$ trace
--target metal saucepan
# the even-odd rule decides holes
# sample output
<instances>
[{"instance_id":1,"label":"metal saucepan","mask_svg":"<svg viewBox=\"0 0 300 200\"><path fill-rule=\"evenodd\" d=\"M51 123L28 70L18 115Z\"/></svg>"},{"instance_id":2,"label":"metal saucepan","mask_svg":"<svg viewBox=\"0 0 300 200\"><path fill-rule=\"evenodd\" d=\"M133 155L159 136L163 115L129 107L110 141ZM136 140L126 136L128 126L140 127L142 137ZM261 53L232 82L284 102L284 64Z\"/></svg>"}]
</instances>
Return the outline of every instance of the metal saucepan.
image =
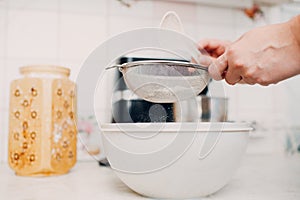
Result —
<instances>
[{"instance_id":1,"label":"metal saucepan","mask_svg":"<svg viewBox=\"0 0 300 200\"><path fill-rule=\"evenodd\" d=\"M198 96L194 99L187 100L175 103L155 103L146 101L132 94L131 90L125 90L123 91L119 91L113 95L115 96L112 107L113 118L113 122L119 123L154 122L194 122L198 121L207 122L223 122L227 121L227 112L228 98L216 97Z\"/></svg>"}]
</instances>

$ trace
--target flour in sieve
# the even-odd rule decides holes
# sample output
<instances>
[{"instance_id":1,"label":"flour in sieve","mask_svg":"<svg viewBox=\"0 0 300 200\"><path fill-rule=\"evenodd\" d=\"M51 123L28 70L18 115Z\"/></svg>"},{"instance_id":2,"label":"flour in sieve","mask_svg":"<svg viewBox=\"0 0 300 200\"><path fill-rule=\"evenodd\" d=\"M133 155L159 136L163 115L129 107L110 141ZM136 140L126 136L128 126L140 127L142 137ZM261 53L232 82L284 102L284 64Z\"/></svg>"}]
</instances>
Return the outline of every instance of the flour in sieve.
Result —
<instances>
[{"instance_id":1,"label":"flour in sieve","mask_svg":"<svg viewBox=\"0 0 300 200\"><path fill-rule=\"evenodd\" d=\"M144 75L133 73L129 73L126 79L127 85L140 97L144 99L149 101L161 103L174 102L181 100L187 99L197 95L204 89L207 84L207 77L202 75L196 76L162 76Z\"/></svg>"}]
</instances>

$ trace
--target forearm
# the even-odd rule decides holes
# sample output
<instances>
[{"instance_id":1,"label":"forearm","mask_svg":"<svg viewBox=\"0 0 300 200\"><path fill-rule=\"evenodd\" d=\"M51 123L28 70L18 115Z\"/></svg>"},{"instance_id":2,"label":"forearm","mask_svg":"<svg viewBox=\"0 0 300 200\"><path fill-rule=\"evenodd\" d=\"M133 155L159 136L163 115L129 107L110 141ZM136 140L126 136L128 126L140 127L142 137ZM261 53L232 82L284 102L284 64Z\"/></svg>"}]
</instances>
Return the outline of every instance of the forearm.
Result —
<instances>
[{"instance_id":1,"label":"forearm","mask_svg":"<svg viewBox=\"0 0 300 200\"><path fill-rule=\"evenodd\" d=\"M293 18L288 22L290 25L291 30L294 36L297 41L297 42L300 47L300 15L297 16Z\"/></svg>"}]
</instances>

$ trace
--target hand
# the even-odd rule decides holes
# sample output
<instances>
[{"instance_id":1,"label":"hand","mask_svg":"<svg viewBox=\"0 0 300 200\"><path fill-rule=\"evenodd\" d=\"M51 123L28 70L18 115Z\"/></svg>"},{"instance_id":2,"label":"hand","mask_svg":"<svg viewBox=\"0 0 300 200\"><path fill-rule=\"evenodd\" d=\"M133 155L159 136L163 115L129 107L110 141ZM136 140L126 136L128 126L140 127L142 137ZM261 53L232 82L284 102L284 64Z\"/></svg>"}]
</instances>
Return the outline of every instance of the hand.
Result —
<instances>
[{"instance_id":1,"label":"hand","mask_svg":"<svg viewBox=\"0 0 300 200\"><path fill-rule=\"evenodd\" d=\"M227 48L222 55L217 58L209 68L210 75L217 80L225 78L226 82L233 85L241 81L250 84L255 84L266 85L273 84L298 74L300 74L300 16L295 18L286 23L271 25L254 29L248 32ZM223 52L220 49L218 53Z\"/></svg>"},{"instance_id":2,"label":"hand","mask_svg":"<svg viewBox=\"0 0 300 200\"><path fill-rule=\"evenodd\" d=\"M217 58L224 53L226 49L232 43L229 41L213 39L204 39L206 40L201 40L198 45L198 49L205 55L206 53L202 50L205 50L209 55L210 56L214 58Z\"/></svg>"},{"instance_id":3,"label":"hand","mask_svg":"<svg viewBox=\"0 0 300 200\"><path fill-rule=\"evenodd\" d=\"M214 67L209 67L208 70L209 74L216 80L220 80L223 79L222 74L219 77L219 72L215 64L213 63L216 63L216 58L217 58L223 54L225 53L226 49L230 46L231 42L230 41L213 39L203 39L205 40L201 40L198 45L198 49L202 54L202 56L200 58L200 63L205 66L212 66ZM217 62L221 62L220 60Z\"/></svg>"}]
</instances>

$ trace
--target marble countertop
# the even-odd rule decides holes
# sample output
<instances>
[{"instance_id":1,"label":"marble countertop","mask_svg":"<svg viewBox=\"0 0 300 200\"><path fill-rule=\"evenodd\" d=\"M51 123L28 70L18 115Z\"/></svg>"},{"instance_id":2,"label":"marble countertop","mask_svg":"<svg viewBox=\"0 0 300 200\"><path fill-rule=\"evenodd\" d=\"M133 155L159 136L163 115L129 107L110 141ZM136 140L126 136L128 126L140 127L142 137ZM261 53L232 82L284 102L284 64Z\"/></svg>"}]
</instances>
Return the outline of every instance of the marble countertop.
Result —
<instances>
[{"instance_id":1,"label":"marble countertop","mask_svg":"<svg viewBox=\"0 0 300 200\"><path fill-rule=\"evenodd\" d=\"M13 171L5 164L0 164L0 199L3 200L58 200L63 199L80 200L84 199L89 200L113 200L120 199L124 200L147 199L133 192L122 183L109 168L99 166L97 162L79 162L70 173L62 176L42 178L19 177L14 175ZM300 156L266 155L245 155L243 160L239 169L229 184L217 193L208 197L201 199L210 200L233 200L237 199L250 200L269 200L300 200Z\"/></svg>"}]
</instances>

